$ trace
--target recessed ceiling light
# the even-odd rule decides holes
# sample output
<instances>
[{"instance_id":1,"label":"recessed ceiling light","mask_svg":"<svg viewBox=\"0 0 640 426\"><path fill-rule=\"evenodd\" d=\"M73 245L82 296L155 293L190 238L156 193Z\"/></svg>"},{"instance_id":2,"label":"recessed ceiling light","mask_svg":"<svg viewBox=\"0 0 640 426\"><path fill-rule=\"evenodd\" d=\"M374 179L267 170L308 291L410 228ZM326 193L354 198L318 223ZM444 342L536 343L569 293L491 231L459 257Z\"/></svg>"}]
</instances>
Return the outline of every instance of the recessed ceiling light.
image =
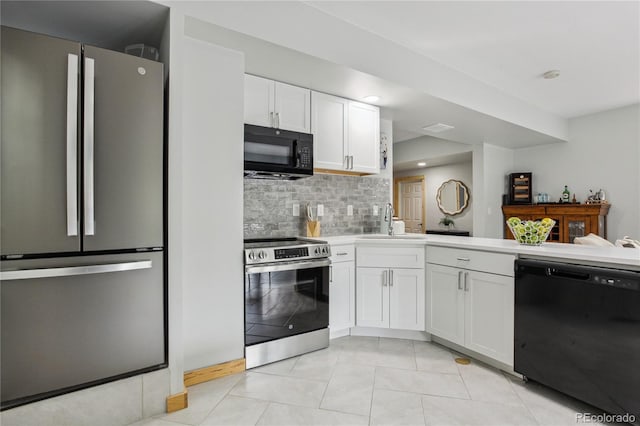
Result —
<instances>
[{"instance_id":1,"label":"recessed ceiling light","mask_svg":"<svg viewBox=\"0 0 640 426\"><path fill-rule=\"evenodd\" d=\"M376 95L371 95L364 97L362 100L365 102L372 102L370 103L376 102L380 100L380 97Z\"/></svg>"},{"instance_id":2,"label":"recessed ceiling light","mask_svg":"<svg viewBox=\"0 0 640 426\"><path fill-rule=\"evenodd\" d=\"M558 70L550 70L542 74L544 79L554 79L560 76L560 71Z\"/></svg>"},{"instance_id":3,"label":"recessed ceiling light","mask_svg":"<svg viewBox=\"0 0 640 426\"><path fill-rule=\"evenodd\" d=\"M422 167L426 166L426 162L418 162L417 165L421 167Z\"/></svg>"},{"instance_id":4,"label":"recessed ceiling light","mask_svg":"<svg viewBox=\"0 0 640 426\"><path fill-rule=\"evenodd\" d=\"M441 123L436 123L429 125L425 126L422 128L423 130L436 133L446 131L454 128L454 126L449 125Z\"/></svg>"}]
</instances>

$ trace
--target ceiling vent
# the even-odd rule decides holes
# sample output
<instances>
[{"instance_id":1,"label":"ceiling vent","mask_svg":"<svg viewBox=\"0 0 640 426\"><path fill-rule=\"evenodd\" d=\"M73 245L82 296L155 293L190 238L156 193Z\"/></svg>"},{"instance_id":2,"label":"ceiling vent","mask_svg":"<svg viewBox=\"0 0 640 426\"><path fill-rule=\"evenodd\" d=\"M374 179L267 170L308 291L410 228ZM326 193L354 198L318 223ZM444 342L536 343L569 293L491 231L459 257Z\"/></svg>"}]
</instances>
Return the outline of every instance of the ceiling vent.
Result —
<instances>
[{"instance_id":1,"label":"ceiling vent","mask_svg":"<svg viewBox=\"0 0 640 426\"><path fill-rule=\"evenodd\" d=\"M429 132L437 133L449 130L454 128L454 126L449 125L441 123L436 123L423 127L422 129Z\"/></svg>"}]
</instances>

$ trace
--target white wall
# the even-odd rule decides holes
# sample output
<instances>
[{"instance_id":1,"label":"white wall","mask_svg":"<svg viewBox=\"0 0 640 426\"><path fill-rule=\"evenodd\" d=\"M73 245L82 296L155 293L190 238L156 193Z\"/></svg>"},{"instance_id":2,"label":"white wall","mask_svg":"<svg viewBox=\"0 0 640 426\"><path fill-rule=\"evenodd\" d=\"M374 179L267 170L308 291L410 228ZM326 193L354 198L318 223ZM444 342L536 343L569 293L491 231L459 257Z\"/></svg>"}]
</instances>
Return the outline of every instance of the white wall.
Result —
<instances>
[{"instance_id":1,"label":"white wall","mask_svg":"<svg viewBox=\"0 0 640 426\"><path fill-rule=\"evenodd\" d=\"M184 33L180 34L181 22L176 26L176 52L172 51L171 90L172 95L171 126L169 157L169 212L170 330L170 342L179 331L175 330L175 322L181 325L181 348L171 343L173 355L178 356L182 348L184 359L183 370L188 371L244 357L243 329L244 325L243 302L244 295L242 254L243 231L243 90L244 58L242 54L190 37L191 18L185 18ZM172 393L182 391L181 375L172 379ZM173 307L180 310L181 315L172 311ZM175 66L179 57L180 66Z\"/></svg>"},{"instance_id":2,"label":"white wall","mask_svg":"<svg viewBox=\"0 0 640 426\"><path fill-rule=\"evenodd\" d=\"M548 192L552 199L558 199L565 184L579 201L583 203L591 188L595 191L602 188L611 204L607 222L608 228L608 240L613 241L626 235L640 237L640 105L630 106L575 118L569 121L569 142L550 146L542 146L515 150L515 171L533 171L533 192Z\"/></svg>"},{"instance_id":3,"label":"white wall","mask_svg":"<svg viewBox=\"0 0 640 426\"><path fill-rule=\"evenodd\" d=\"M482 218L484 228L481 234L476 233L473 235L491 238L503 238L504 233L503 216L501 208L502 204L502 196L506 192L507 184L507 175L513 171L514 163L514 151L509 149L488 144L483 144L483 183L482 187L483 193L482 207L480 209L476 203L477 212Z\"/></svg>"},{"instance_id":4,"label":"white wall","mask_svg":"<svg viewBox=\"0 0 640 426\"><path fill-rule=\"evenodd\" d=\"M462 181L467 187L470 195L469 204L465 211L458 215L452 216L455 222L455 230L468 231L473 235L473 214L474 202L472 194L473 192L472 162L461 163L417 169L395 173L394 177L418 176L423 175L425 179L426 228L429 230L435 230L444 229L439 223L440 219L445 216L440 210L437 203L437 191L441 184L450 179L454 179Z\"/></svg>"}]
</instances>

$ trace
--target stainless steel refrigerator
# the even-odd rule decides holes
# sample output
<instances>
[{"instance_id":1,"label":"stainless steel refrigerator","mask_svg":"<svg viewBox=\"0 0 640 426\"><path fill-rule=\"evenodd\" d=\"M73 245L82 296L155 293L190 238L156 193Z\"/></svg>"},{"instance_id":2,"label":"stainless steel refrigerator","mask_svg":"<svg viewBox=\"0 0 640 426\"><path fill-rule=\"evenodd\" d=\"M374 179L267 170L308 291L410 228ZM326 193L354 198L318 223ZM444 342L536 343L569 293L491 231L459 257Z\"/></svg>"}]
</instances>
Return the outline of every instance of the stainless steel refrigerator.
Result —
<instances>
[{"instance_id":1,"label":"stainless steel refrigerator","mask_svg":"<svg viewBox=\"0 0 640 426\"><path fill-rule=\"evenodd\" d=\"M1 37L1 202L0 209L1 279L1 383L2 409L166 366L166 282L164 270L164 214L163 67L160 63L49 36L3 27Z\"/></svg>"}]
</instances>

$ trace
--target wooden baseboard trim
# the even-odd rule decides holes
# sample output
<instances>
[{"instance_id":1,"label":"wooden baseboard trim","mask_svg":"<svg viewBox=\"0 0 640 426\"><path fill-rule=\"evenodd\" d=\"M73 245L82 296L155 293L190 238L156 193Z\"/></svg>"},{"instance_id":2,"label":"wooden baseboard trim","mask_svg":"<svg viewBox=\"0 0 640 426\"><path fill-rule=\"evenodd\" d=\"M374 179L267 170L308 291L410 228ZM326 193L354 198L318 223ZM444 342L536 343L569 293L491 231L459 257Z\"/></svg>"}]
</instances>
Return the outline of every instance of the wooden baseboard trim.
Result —
<instances>
[{"instance_id":1,"label":"wooden baseboard trim","mask_svg":"<svg viewBox=\"0 0 640 426\"><path fill-rule=\"evenodd\" d=\"M167 413L169 413L184 409L188 407L188 392L186 388L183 392L176 394L168 396L166 400L166 409Z\"/></svg>"},{"instance_id":2,"label":"wooden baseboard trim","mask_svg":"<svg viewBox=\"0 0 640 426\"><path fill-rule=\"evenodd\" d=\"M221 377L240 372L245 371L245 358L235 360L191 371L184 374L184 383L185 387L194 385L212 380Z\"/></svg>"}]
</instances>

